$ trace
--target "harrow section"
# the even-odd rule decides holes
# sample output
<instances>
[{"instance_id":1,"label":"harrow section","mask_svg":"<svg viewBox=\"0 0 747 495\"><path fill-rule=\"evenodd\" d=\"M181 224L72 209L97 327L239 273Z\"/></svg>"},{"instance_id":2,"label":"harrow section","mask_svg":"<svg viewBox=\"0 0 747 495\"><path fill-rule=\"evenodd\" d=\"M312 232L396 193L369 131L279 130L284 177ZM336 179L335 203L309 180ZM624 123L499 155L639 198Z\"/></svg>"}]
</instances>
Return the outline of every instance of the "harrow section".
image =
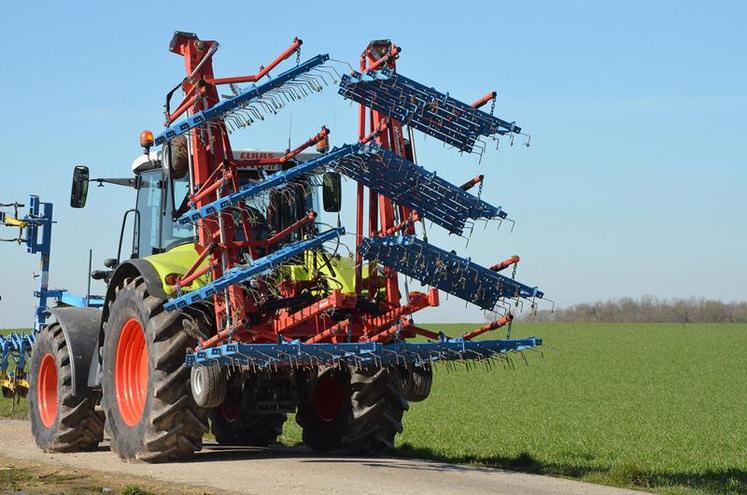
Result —
<instances>
[{"instance_id":1,"label":"harrow section","mask_svg":"<svg viewBox=\"0 0 747 495\"><path fill-rule=\"evenodd\" d=\"M520 134L522 129L513 122L507 122L408 78L389 69L383 69L377 72L373 71L343 75L340 85L339 94L346 98L366 106L389 117L438 139L462 151L472 152L478 138L511 133Z\"/></svg>"},{"instance_id":2,"label":"harrow section","mask_svg":"<svg viewBox=\"0 0 747 495\"><path fill-rule=\"evenodd\" d=\"M266 82L249 88L204 110L195 113L189 117L171 124L155 138L155 145L162 145L178 136L212 121L222 120L231 124L236 128L247 127L257 120L264 120L264 113L276 114L288 102L297 100L313 92L319 92L324 88L319 81L326 83L326 79L321 74L317 77L309 73L327 61L330 57L325 54L320 54L282 73Z\"/></svg>"},{"instance_id":3,"label":"harrow section","mask_svg":"<svg viewBox=\"0 0 747 495\"><path fill-rule=\"evenodd\" d=\"M542 298L544 294L536 287L530 287L474 263L469 259L465 259L427 243L413 236L387 236L376 238L364 239L361 248L364 258L373 261L378 261L387 266L424 283L438 288L485 309L493 309L502 298Z\"/></svg>"},{"instance_id":4,"label":"harrow section","mask_svg":"<svg viewBox=\"0 0 747 495\"><path fill-rule=\"evenodd\" d=\"M472 341L461 339L444 339L436 342L416 343L399 342L383 344L377 342L326 344L304 344L297 342L274 344L253 344L231 343L196 352L188 357L187 364L201 366L219 365L226 366L243 366L259 371L267 369L290 368L298 368L345 363L356 368L373 366L384 367L399 364L419 366L440 361L449 361L470 359L477 360L493 359L509 352L518 352L534 348L542 343L541 339L534 337L522 339Z\"/></svg>"},{"instance_id":5,"label":"harrow section","mask_svg":"<svg viewBox=\"0 0 747 495\"><path fill-rule=\"evenodd\" d=\"M273 174L268 178L258 183L245 186L237 191L205 205L199 208L193 208L178 219L179 223L184 224L208 217L229 207L236 206L239 202L256 196L270 190L278 190L288 184L293 180L318 172L324 166L330 167L334 163L342 158L358 152L361 145L345 145L321 156L295 166L285 171L280 171Z\"/></svg>"},{"instance_id":6,"label":"harrow section","mask_svg":"<svg viewBox=\"0 0 747 495\"><path fill-rule=\"evenodd\" d=\"M313 238L294 243L264 257L258 259L246 266L236 266L225 272L221 278L215 280L196 290L172 299L164 305L164 309L171 310L180 308L208 298L230 286L244 282L254 277L271 272L275 268L279 267L282 262L320 245L325 242L332 240L344 234L344 228L338 228L329 230Z\"/></svg>"},{"instance_id":7,"label":"harrow section","mask_svg":"<svg viewBox=\"0 0 747 495\"><path fill-rule=\"evenodd\" d=\"M400 156L371 142L358 154L343 158L336 169L341 173L376 192L389 198L396 203L415 210L420 217L430 220L454 234L462 235L466 222L470 219L505 219L508 215L499 207L493 206L453 184Z\"/></svg>"}]
</instances>

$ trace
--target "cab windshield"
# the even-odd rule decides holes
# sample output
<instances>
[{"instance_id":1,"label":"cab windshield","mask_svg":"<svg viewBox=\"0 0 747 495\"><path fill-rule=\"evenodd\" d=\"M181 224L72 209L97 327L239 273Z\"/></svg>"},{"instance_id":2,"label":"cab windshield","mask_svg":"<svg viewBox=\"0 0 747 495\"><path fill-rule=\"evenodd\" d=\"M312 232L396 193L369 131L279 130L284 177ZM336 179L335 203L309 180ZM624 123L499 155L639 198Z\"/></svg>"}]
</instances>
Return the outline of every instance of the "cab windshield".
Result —
<instances>
[{"instance_id":1,"label":"cab windshield","mask_svg":"<svg viewBox=\"0 0 747 495\"><path fill-rule=\"evenodd\" d=\"M172 246L193 238L193 230L191 225L182 225L173 221L173 210L171 198L171 193L168 189L168 181L159 167L158 168L140 173L138 181L138 190L136 207L139 213L139 227L137 235L139 243L139 256L146 256L163 252ZM173 204L180 205L189 191L189 181L188 176L174 181L174 200Z\"/></svg>"}]
</instances>

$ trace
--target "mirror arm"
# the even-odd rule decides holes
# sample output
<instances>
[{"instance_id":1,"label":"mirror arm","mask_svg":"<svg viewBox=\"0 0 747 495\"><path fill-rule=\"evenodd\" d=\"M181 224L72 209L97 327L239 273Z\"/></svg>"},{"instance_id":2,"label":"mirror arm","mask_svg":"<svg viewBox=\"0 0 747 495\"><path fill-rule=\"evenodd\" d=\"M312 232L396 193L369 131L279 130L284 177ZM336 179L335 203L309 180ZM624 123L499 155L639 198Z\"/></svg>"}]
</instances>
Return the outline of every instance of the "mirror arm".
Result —
<instances>
[{"instance_id":1,"label":"mirror arm","mask_svg":"<svg viewBox=\"0 0 747 495\"><path fill-rule=\"evenodd\" d=\"M122 186L135 188L136 186L134 178L96 178L92 179L89 179L89 182L97 182L99 187L103 187L103 183L107 183Z\"/></svg>"}]
</instances>

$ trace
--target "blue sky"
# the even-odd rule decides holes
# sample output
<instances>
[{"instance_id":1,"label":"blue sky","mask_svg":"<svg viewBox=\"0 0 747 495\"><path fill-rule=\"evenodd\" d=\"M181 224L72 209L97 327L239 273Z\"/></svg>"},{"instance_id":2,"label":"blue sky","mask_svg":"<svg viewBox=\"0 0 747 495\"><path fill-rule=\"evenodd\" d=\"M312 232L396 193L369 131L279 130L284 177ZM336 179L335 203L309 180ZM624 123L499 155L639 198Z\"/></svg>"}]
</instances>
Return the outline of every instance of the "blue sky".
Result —
<instances>
[{"instance_id":1,"label":"blue sky","mask_svg":"<svg viewBox=\"0 0 747 495\"><path fill-rule=\"evenodd\" d=\"M5 4L1 18L3 65L0 81L3 109L0 202L23 200L32 192L55 204L58 223L53 240L52 286L84 291L88 247L94 250L95 266L115 253L122 212L135 202L131 191L110 186L92 190L85 211L68 208L70 173L74 164L87 164L95 176L127 176L131 162L138 154L138 132L144 128L159 129L164 95L184 76L180 58L166 50L173 30L192 31L222 44L215 61L217 75L248 74L283 50L296 35L304 39L303 58L324 52L353 64L370 39L391 38L403 48L398 71L468 102L495 88L499 93L496 115L516 121L532 135L532 147L490 149L479 164L476 156L461 156L429 139L417 138L419 163L456 183L483 172L486 176L484 199L503 206L517 222L515 229L478 228L465 251L465 240L432 233L431 241L488 265L516 253L522 256L518 279L540 287L561 306L618 296L709 297L743 301L747 286L747 162L744 149L747 132L747 5L743 2L571 2L400 2L392 5L355 2L252 2L51 2L28 8L22 1ZM302 142L325 123L333 130L333 145L355 139L356 111L331 88L234 137L235 147L286 148L291 113L293 141ZM0 327L31 325L36 259L14 244L0 244L3 274L0 284ZM422 314L421 321L481 321L481 313L451 298L441 309ZM352 232L352 216L342 218Z\"/></svg>"}]
</instances>

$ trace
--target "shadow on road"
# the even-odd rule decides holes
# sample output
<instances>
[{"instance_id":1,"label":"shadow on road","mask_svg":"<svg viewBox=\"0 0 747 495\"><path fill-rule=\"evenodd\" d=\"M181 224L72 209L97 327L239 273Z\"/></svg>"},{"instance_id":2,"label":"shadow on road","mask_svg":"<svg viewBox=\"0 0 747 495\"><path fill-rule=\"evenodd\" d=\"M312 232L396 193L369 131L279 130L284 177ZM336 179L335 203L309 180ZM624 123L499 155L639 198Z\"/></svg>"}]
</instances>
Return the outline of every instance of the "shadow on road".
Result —
<instances>
[{"instance_id":1,"label":"shadow on road","mask_svg":"<svg viewBox=\"0 0 747 495\"><path fill-rule=\"evenodd\" d=\"M338 464L353 463L373 468L443 472L452 471L501 471L505 473L515 472L575 478L591 482L636 489L669 488L697 489L705 493L720 494L747 494L747 469L710 470L698 473L686 472L664 472L648 470L643 467L629 464L615 465L605 469L593 464L594 459L591 455L582 462L568 463L557 463L540 461L527 452L512 456L446 456L426 448L414 448L406 444L381 456L370 456L364 457L339 454L320 454L302 446L287 447L281 446L261 447L229 446L207 443L190 461L195 463L238 460L267 459L291 459L297 462L325 464ZM108 445L102 445L99 450L108 450Z\"/></svg>"}]
</instances>

